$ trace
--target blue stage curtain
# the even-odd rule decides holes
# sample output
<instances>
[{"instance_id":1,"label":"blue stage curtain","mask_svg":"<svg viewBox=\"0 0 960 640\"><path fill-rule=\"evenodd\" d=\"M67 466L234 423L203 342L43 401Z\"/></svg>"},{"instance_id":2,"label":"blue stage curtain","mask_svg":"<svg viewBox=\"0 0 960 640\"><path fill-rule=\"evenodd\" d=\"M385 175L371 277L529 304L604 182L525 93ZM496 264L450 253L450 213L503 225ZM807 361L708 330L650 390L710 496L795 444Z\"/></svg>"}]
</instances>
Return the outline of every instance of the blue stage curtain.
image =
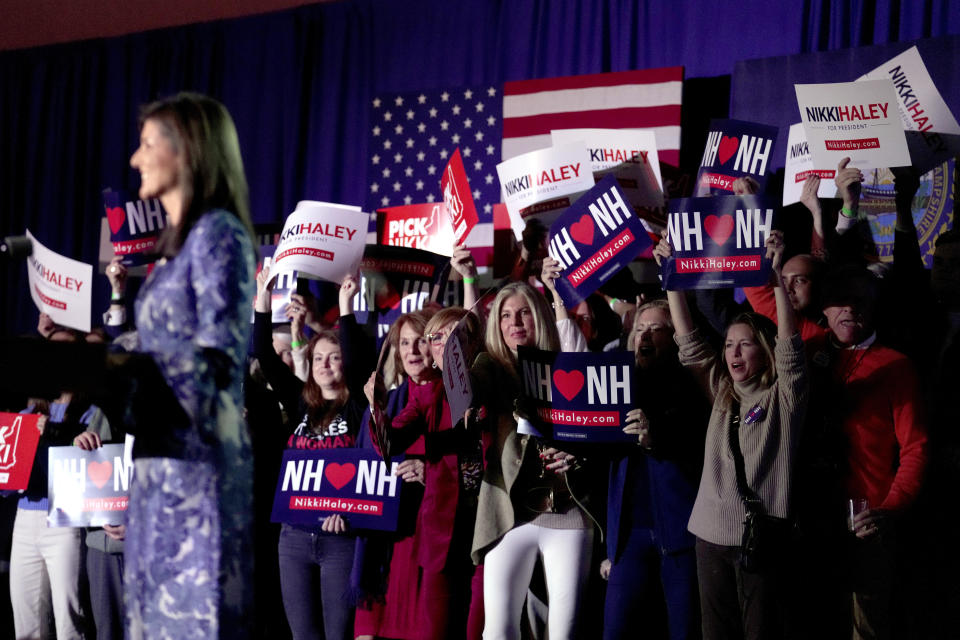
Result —
<instances>
[{"instance_id":1,"label":"blue stage curtain","mask_svg":"<svg viewBox=\"0 0 960 640\"><path fill-rule=\"evenodd\" d=\"M250 187L255 222L281 221L299 199L321 199L359 205L364 200L369 108L373 93L459 85L496 84L511 80L685 64L687 78L729 77L737 60L792 54L960 33L960 7L945 0L777 3L766 0L748 0L729 6L686 0L666 3L649 0L459 0L358 0L314 5L272 14L0 54L0 235L20 234L28 227L52 250L96 264L102 187L135 189L139 182L127 162L137 143L136 109L151 99L185 89L206 92L223 100L237 121ZM37 315L28 297L24 265L0 265L0 334L29 331ZM107 283L98 274L94 290L94 315L106 305ZM716 111L726 114L726 91ZM693 148L699 138L684 136Z\"/></svg>"}]
</instances>

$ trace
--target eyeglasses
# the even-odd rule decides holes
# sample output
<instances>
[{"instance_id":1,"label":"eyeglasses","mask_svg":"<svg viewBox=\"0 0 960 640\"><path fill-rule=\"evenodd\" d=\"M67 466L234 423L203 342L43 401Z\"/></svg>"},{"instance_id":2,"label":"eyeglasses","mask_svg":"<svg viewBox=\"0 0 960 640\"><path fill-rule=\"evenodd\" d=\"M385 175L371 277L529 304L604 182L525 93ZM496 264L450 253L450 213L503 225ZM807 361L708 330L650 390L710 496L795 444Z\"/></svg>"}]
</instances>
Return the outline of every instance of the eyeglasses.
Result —
<instances>
[{"instance_id":1,"label":"eyeglasses","mask_svg":"<svg viewBox=\"0 0 960 640\"><path fill-rule=\"evenodd\" d=\"M424 336L430 344L435 346L439 346L443 344L448 334L445 332L439 332L437 333L429 333Z\"/></svg>"}]
</instances>

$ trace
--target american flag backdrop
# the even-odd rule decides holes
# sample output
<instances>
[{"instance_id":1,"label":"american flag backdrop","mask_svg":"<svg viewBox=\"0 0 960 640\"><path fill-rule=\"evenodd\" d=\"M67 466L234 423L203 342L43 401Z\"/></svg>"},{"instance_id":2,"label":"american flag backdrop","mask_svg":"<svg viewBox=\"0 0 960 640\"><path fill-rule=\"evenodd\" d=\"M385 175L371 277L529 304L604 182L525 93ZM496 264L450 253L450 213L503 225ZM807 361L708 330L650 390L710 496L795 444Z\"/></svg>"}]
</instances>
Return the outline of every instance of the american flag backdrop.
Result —
<instances>
[{"instance_id":1,"label":"american flag backdrop","mask_svg":"<svg viewBox=\"0 0 960 640\"><path fill-rule=\"evenodd\" d=\"M684 68L679 66L652 69L508 82L503 86L503 160L526 152L550 146L550 131L556 129L593 128L624 129L652 129L656 137L660 162L676 166L679 162L682 88Z\"/></svg>"},{"instance_id":2,"label":"american flag backdrop","mask_svg":"<svg viewBox=\"0 0 960 640\"><path fill-rule=\"evenodd\" d=\"M480 267L491 264L493 249L493 204L500 202L500 187L495 166L500 160L502 100L500 86L442 89L379 95L373 99L369 150L367 210L400 205L442 201L440 178L455 148L460 150L480 221L467 238L467 245L474 254Z\"/></svg>"}]
</instances>

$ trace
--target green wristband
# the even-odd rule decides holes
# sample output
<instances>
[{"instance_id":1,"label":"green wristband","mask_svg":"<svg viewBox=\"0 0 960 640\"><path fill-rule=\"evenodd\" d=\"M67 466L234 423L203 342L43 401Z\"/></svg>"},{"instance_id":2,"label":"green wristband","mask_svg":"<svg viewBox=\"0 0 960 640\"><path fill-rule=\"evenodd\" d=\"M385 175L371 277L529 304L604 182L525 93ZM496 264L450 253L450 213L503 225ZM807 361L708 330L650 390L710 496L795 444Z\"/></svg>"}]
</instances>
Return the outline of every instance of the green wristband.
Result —
<instances>
[{"instance_id":1,"label":"green wristband","mask_svg":"<svg viewBox=\"0 0 960 640\"><path fill-rule=\"evenodd\" d=\"M291 343L291 347L294 349L304 346L308 343L304 341L300 341L294 340Z\"/></svg>"},{"instance_id":2,"label":"green wristband","mask_svg":"<svg viewBox=\"0 0 960 640\"><path fill-rule=\"evenodd\" d=\"M857 218L857 213L851 209L844 206L840 210L841 215L848 218Z\"/></svg>"},{"instance_id":3,"label":"green wristband","mask_svg":"<svg viewBox=\"0 0 960 640\"><path fill-rule=\"evenodd\" d=\"M472 284L476 283L476 277L470 276L464 276L463 279L464 284Z\"/></svg>"}]
</instances>

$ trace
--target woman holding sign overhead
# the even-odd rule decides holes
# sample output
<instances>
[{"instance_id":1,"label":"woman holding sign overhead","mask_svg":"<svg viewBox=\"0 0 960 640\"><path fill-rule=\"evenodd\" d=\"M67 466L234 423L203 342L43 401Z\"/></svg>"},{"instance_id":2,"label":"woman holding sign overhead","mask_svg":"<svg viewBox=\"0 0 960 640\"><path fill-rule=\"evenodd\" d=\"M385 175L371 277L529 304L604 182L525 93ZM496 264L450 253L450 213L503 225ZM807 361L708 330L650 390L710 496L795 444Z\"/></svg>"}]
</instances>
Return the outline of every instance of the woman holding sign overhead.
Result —
<instances>
[{"instance_id":1,"label":"woman holding sign overhead","mask_svg":"<svg viewBox=\"0 0 960 640\"><path fill-rule=\"evenodd\" d=\"M330 449L356 446L358 432L366 406L363 390L366 375L372 367L372 353L353 313L353 299L359 288L357 278L352 275L344 278L339 291L339 328L316 333L309 342L310 368L306 382L301 381L275 352L271 340L271 281L265 269L258 275L255 305L254 351L266 378L296 426L287 439L287 447L299 449ZM278 546L281 589L285 612L295 640L318 638L345 640L351 634L353 608L349 600L349 584L354 555L355 538L346 534L349 522L342 516L335 514L325 518L320 527L283 524Z\"/></svg>"},{"instance_id":2,"label":"woman holding sign overhead","mask_svg":"<svg viewBox=\"0 0 960 640\"><path fill-rule=\"evenodd\" d=\"M245 637L248 629L251 547L249 534L252 491L250 442L240 412L242 405L241 383L249 329L249 306L254 290L254 257L247 188L235 125L223 104L199 94L184 93L144 106L140 118L140 144L129 163L141 176L140 198L160 198L169 220L156 248L161 258L141 288L134 309L141 350L152 356L177 402L181 417L162 431L128 428L134 435L135 476L128 511L124 577L129 638Z\"/></svg>"},{"instance_id":3,"label":"woman holding sign overhead","mask_svg":"<svg viewBox=\"0 0 960 640\"><path fill-rule=\"evenodd\" d=\"M803 345L780 273L783 250L782 234L773 230L767 240L767 254L773 265L771 276L776 301L778 325L755 313L739 313L728 327L722 353L716 354L693 324L683 292L667 291L681 363L692 370L708 391L713 404L706 437L703 471L688 527L696 537L697 568L699 577L703 634L705 639L774 638L783 636L779 587L782 568L778 562L787 551L790 533L792 467L808 400L808 382ZM665 238L654 251L658 263L671 258L672 248Z\"/></svg>"},{"instance_id":4,"label":"woman holding sign overhead","mask_svg":"<svg viewBox=\"0 0 960 640\"><path fill-rule=\"evenodd\" d=\"M484 564L485 639L519 638L522 607L537 559L542 556L550 602L547 624L550 638L559 639L577 637L576 622L583 589L588 573L592 540L592 522L574 495L571 474L577 466L575 457L552 448L539 449L536 438L518 433L515 406L521 387L517 366L517 347L528 346L557 351L560 342L553 316L544 298L526 283L511 283L500 290L493 303L486 330L487 352L480 355L472 368L474 404L486 408L485 429L491 433L480 491L472 551L474 562Z\"/></svg>"}]
</instances>

